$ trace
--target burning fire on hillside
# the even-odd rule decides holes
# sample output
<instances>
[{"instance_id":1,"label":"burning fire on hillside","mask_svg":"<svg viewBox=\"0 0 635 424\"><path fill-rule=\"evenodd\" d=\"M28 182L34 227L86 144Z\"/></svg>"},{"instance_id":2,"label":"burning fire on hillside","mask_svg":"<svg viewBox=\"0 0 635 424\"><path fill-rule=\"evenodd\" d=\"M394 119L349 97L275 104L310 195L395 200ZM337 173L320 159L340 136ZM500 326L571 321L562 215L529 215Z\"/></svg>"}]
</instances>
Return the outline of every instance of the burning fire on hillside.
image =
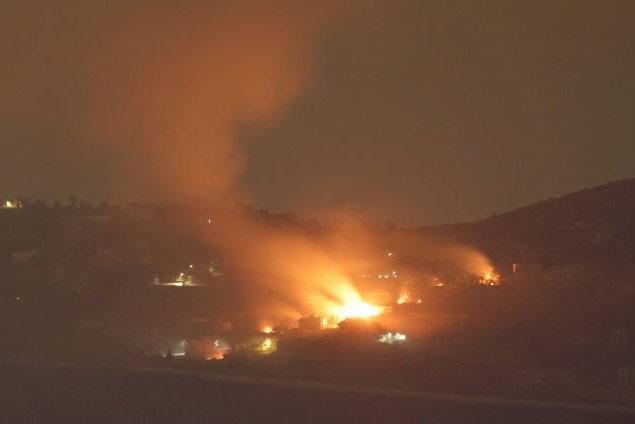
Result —
<instances>
[{"instance_id":1,"label":"burning fire on hillside","mask_svg":"<svg viewBox=\"0 0 635 424\"><path fill-rule=\"evenodd\" d=\"M355 289L351 283L345 280L343 280L331 287L327 293L316 296L312 296L308 299L314 315L321 317L321 328L332 328L337 327L339 323L348 319L368 319L379 316L385 309L384 307L370 303L364 300L359 291Z\"/></svg>"},{"instance_id":2,"label":"burning fire on hillside","mask_svg":"<svg viewBox=\"0 0 635 424\"><path fill-rule=\"evenodd\" d=\"M495 271L494 269L490 269L490 270L480 275L478 280L478 284L483 285L492 286L496 286L501 284L501 278L500 274Z\"/></svg>"}]
</instances>

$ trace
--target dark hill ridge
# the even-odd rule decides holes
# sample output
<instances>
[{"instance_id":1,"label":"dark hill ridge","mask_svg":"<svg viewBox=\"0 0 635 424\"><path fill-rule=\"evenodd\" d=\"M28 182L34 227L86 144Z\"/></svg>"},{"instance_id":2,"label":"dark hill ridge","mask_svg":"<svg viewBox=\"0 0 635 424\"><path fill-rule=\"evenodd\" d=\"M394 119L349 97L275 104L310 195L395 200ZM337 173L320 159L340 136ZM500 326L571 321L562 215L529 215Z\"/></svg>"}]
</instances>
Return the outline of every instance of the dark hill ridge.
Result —
<instances>
[{"instance_id":1,"label":"dark hill ridge","mask_svg":"<svg viewBox=\"0 0 635 424\"><path fill-rule=\"evenodd\" d=\"M421 228L423 232L443 236L474 245L495 256L501 257L514 256L514 249L535 251L542 250L557 251L561 261L578 263L582 262L604 266L629 266L635 264L635 178L613 182L569 194L524 207L502 214L471 223Z\"/></svg>"},{"instance_id":2,"label":"dark hill ridge","mask_svg":"<svg viewBox=\"0 0 635 424\"><path fill-rule=\"evenodd\" d=\"M524 207L496 216L477 221L478 225L517 225L528 221L540 221L563 225L571 224L577 222L584 222L588 224L605 224L610 222L621 223L631 222L635 217L635 178L613 182L599 186L579 191Z\"/></svg>"}]
</instances>

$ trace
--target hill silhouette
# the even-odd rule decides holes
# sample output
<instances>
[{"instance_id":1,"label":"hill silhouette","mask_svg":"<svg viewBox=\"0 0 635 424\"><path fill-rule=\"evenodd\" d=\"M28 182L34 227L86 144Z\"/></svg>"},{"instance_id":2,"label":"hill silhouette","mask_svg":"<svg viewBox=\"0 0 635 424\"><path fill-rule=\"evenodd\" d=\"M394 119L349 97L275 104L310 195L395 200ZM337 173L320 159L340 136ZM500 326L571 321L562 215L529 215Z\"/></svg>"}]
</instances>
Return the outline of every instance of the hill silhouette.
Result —
<instances>
[{"instance_id":1,"label":"hill silhouette","mask_svg":"<svg viewBox=\"0 0 635 424\"><path fill-rule=\"evenodd\" d=\"M559 262L570 263L581 263L594 267L632 267L635 262L635 178L612 182L547 200L471 223L455 224L420 228L425 233L431 233L474 245L499 258L511 258L523 256L523 252L533 252L535 257L541 251L545 256L549 251Z\"/></svg>"}]
</instances>

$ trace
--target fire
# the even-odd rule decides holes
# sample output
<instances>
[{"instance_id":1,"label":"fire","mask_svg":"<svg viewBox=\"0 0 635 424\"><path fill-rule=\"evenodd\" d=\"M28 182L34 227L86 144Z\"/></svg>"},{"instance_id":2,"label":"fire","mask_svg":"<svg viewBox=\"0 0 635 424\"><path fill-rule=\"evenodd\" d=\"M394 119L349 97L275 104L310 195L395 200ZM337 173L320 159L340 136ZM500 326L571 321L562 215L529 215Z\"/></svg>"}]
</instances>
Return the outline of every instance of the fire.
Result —
<instances>
[{"instance_id":1,"label":"fire","mask_svg":"<svg viewBox=\"0 0 635 424\"><path fill-rule=\"evenodd\" d=\"M348 278L336 272L328 272L322 271L323 278L319 286L320 292L313 292L306 297L308 308L308 315L312 315L321 318L321 328L332 328L337 327L339 323L347 319L355 318L368 319L379 315L384 311L383 307L371 304L365 301L357 289Z\"/></svg>"},{"instance_id":2,"label":"fire","mask_svg":"<svg viewBox=\"0 0 635 424\"><path fill-rule=\"evenodd\" d=\"M407 294L403 294L398 298L397 303L401 305L410 302L409 295Z\"/></svg>"},{"instance_id":3,"label":"fire","mask_svg":"<svg viewBox=\"0 0 635 424\"><path fill-rule=\"evenodd\" d=\"M225 356L225 353L221 351L215 351L211 353L210 353L204 357L208 361L212 361L217 360L215 361L223 360Z\"/></svg>"},{"instance_id":4,"label":"fire","mask_svg":"<svg viewBox=\"0 0 635 424\"><path fill-rule=\"evenodd\" d=\"M257 350L264 354L266 354L274 352L277 350L277 342L274 340L270 338L266 338L257 346Z\"/></svg>"},{"instance_id":5,"label":"fire","mask_svg":"<svg viewBox=\"0 0 635 424\"><path fill-rule=\"evenodd\" d=\"M347 302L340 306L335 307L334 314L340 322L350 318L355 318L368 319L377 316L382 312L382 308L365 302L360 298L347 299Z\"/></svg>"},{"instance_id":6,"label":"fire","mask_svg":"<svg viewBox=\"0 0 635 424\"><path fill-rule=\"evenodd\" d=\"M270 334L273 333L273 327L270 325L264 325L261 329L262 332L266 334Z\"/></svg>"},{"instance_id":7,"label":"fire","mask_svg":"<svg viewBox=\"0 0 635 424\"><path fill-rule=\"evenodd\" d=\"M493 286L501 284L500 283L500 276L494 269L490 269L490 270L484 273L481 277L479 283L485 285Z\"/></svg>"}]
</instances>

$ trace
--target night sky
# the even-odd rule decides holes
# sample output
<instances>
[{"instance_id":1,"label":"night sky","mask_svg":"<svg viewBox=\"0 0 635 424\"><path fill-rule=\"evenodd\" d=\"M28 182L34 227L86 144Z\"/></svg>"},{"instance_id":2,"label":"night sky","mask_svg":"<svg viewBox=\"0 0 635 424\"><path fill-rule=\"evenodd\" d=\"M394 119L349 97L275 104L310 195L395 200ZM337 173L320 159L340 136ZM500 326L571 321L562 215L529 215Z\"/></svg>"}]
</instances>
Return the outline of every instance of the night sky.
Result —
<instances>
[{"instance_id":1,"label":"night sky","mask_svg":"<svg viewBox=\"0 0 635 424\"><path fill-rule=\"evenodd\" d=\"M0 197L22 196L64 200L72 193L93 202L163 201L220 195L246 199L260 207L314 216L345 212L392 220L408 225L474 220L576 190L635 175L635 2L631 1L274 1L243 2L147 1L109 2L4 0L0 2Z\"/></svg>"}]
</instances>

